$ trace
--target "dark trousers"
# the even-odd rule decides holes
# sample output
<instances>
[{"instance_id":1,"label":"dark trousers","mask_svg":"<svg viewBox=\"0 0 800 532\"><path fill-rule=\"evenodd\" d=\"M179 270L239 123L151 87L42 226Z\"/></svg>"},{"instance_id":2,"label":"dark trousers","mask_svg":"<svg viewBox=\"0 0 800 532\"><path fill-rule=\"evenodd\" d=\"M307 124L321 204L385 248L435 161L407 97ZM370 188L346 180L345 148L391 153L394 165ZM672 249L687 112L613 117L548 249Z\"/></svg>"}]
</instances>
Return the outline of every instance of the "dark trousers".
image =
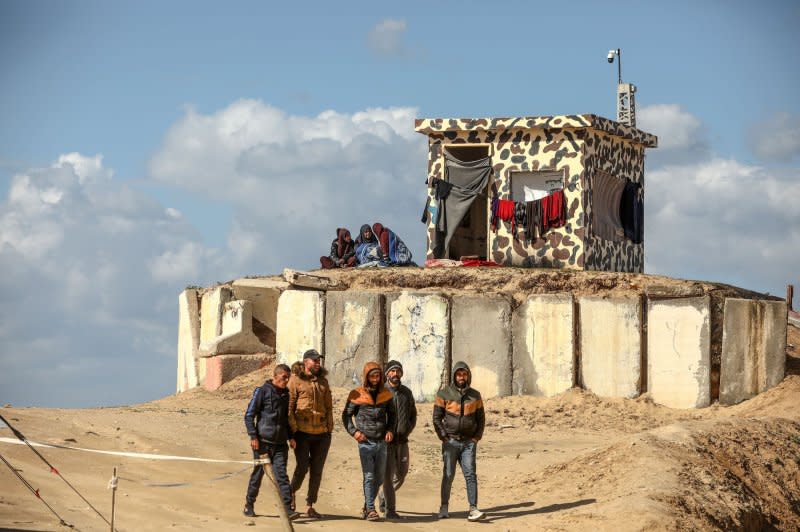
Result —
<instances>
[{"instance_id":1,"label":"dark trousers","mask_svg":"<svg viewBox=\"0 0 800 532\"><path fill-rule=\"evenodd\" d=\"M443 468L443 475L441 485L441 505L448 505L457 463L460 464L466 483L467 496L470 507L477 507L478 491L476 469L477 444L471 440L462 441L450 439L442 444Z\"/></svg>"},{"instance_id":2,"label":"dark trousers","mask_svg":"<svg viewBox=\"0 0 800 532\"><path fill-rule=\"evenodd\" d=\"M253 450L253 455L254 459L258 459L263 455L268 455L272 463L271 465L274 477L278 485L284 505L288 508L291 501L291 494L289 481L287 473L288 449L288 444L276 445L268 444L260 441L258 450ZM256 465L251 474L247 490L246 501L250 504L254 504L257 498L263 477L265 473L262 465Z\"/></svg>"},{"instance_id":3,"label":"dark trousers","mask_svg":"<svg viewBox=\"0 0 800 532\"><path fill-rule=\"evenodd\" d=\"M310 477L306 502L309 506L316 503L324 466L331 443L331 433L311 434L296 431L294 437L296 444L295 451L296 464L291 483L291 490L296 493L302 485L306 475L310 468Z\"/></svg>"},{"instance_id":4,"label":"dark trousers","mask_svg":"<svg viewBox=\"0 0 800 532\"><path fill-rule=\"evenodd\" d=\"M387 454L386 469L381 500L381 506L385 506L386 512L392 512L396 511L396 492L403 484L406 476L409 470L409 448L407 442L400 443L392 442L387 445Z\"/></svg>"}]
</instances>

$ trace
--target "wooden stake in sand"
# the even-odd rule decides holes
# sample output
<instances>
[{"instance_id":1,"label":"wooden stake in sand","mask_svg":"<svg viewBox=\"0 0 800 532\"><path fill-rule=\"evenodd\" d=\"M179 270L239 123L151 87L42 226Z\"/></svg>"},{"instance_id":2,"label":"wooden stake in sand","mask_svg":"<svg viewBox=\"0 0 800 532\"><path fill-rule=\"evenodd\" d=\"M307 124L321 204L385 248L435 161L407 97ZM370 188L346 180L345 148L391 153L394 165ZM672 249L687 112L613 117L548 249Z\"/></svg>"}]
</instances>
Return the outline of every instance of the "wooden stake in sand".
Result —
<instances>
[{"instance_id":1,"label":"wooden stake in sand","mask_svg":"<svg viewBox=\"0 0 800 532\"><path fill-rule=\"evenodd\" d=\"M111 532L114 532L115 510L115 496L118 484L117 469L115 466L113 469L112 477L109 483L109 487L112 491L111 514L110 524L110 528Z\"/></svg>"},{"instance_id":2,"label":"wooden stake in sand","mask_svg":"<svg viewBox=\"0 0 800 532\"><path fill-rule=\"evenodd\" d=\"M269 455L265 454L258 457L263 461L262 467L267 478L268 478L273 489L271 491L277 504L279 518L281 521L282 527L285 532L294 532L293 526L289 518L280 493L280 489L273 475L271 464L271 460Z\"/></svg>"}]
</instances>

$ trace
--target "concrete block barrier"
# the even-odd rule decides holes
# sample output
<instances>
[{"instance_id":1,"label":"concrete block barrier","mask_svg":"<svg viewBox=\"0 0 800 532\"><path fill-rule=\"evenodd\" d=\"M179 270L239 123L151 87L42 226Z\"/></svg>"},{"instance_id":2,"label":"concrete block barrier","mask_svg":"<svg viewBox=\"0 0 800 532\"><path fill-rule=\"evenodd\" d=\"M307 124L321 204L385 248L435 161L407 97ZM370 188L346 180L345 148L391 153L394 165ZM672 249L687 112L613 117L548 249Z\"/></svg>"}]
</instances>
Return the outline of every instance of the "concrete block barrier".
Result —
<instances>
[{"instance_id":1,"label":"concrete block barrier","mask_svg":"<svg viewBox=\"0 0 800 532\"><path fill-rule=\"evenodd\" d=\"M313 348L324 354L324 328L325 294L317 291L295 290L286 290L279 297L277 320L276 351L279 363L291 364L296 361L301 360L303 353L308 349Z\"/></svg>"},{"instance_id":2,"label":"concrete block barrier","mask_svg":"<svg viewBox=\"0 0 800 532\"><path fill-rule=\"evenodd\" d=\"M441 295L425 293L403 292L391 302L389 312L389 325L388 358L398 360L404 367L404 384L410 388L416 400L420 402L433 400L440 387L447 382L450 362L449 358L450 336L449 326L450 310L448 300Z\"/></svg>"},{"instance_id":3,"label":"concrete block barrier","mask_svg":"<svg viewBox=\"0 0 800 532\"><path fill-rule=\"evenodd\" d=\"M328 381L333 386L352 388L361 385L363 365L370 361L385 363L384 344L384 332L383 297L380 293L340 291L327 293L325 305L325 366L328 371Z\"/></svg>"},{"instance_id":4,"label":"concrete block barrier","mask_svg":"<svg viewBox=\"0 0 800 532\"><path fill-rule=\"evenodd\" d=\"M272 279L237 279L232 285L233 298L237 300L246 300L252 302L253 333L257 335L261 342L274 348L276 339L278 301L281 293L290 288L288 283L282 280Z\"/></svg>"},{"instance_id":5,"label":"concrete block barrier","mask_svg":"<svg viewBox=\"0 0 800 532\"><path fill-rule=\"evenodd\" d=\"M451 301L451 357L453 362L461 360L469 364L472 375L472 386L480 392L484 398L510 395L512 391L511 307L507 299L497 296L454 296Z\"/></svg>"},{"instance_id":6,"label":"concrete block barrier","mask_svg":"<svg viewBox=\"0 0 800 532\"><path fill-rule=\"evenodd\" d=\"M272 347L265 346L254 334L252 328L252 302L244 300L234 300L225 304L222 319L222 334L208 341L201 343L199 351L201 356L206 357L221 354L243 354L273 351Z\"/></svg>"},{"instance_id":7,"label":"concrete block barrier","mask_svg":"<svg viewBox=\"0 0 800 532\"><path fill-rule=\"evenodd\" d=\"M200 338L200 319L198 293L197 289L186 289L178 297L179 307L178 346L178 357L177 382L176 392L180 393L200 385L198 362Z\"/></svg>"},{"instance_id":8,"label":"concrete block barrier","mask_svg":"<svg viewBox=\"0 0 800 532\"><path fill-rule=\"evenodd\" d=\"M641 370L641 302L639 298L617 298L579 297L580 319L581 381L586 389L600 396L634 398L640 394Z\"/></svg>"},{"instance_id":9,"label":"concrete block barrier","mask_svg":"<svg viewBox=\"0 0 800 532\"><path fill-rule=\"evenodd\" d=\"M710 405L710 370L711 366L710 343L710 298L702 297L654 301L648 301L647 328L647 375L648 391L655 402L673 408L700 408Z\"/></svg>"},{"instance_id":10,"label":"concrete block barrier","mask_svg":"<svg viewBox=\"0 0 800 532\"><path fill-rule=\"evenodd\" d=\"M217 389L225 383L237 377L264 367L274 361L275 355L271 353L260 353L256 354L236 354L218 355L206 358L206 367L207 369L206 378L203 384L204 388L209 391L213 391Z\"/></svg>"},{"instance_id":11,"label":"concrete block barrier","mask_svg":"<svg viewBox=\"0 0 800 532\"><path fill-rule=\"evenodd\" d=\"M782 301L753 300L726 298L724 305L722 349L720 373L720 403L731 405L750 398L773 387L782 381L785 375L787 320L788 306Z\"/></svg>"},{"instance_id":12,"label":"concrete block barrier","mask_svg":"<svg viewBox=\"0 0 800 532\"><path fill-rule=\"evenodd\" d=\"M545 294L530 296L523 305L516 310L513 317L513 339L514 393L520 394L549 397L559 394L574 386L574 306L571 294Z\"/></svg>"}]
</instances>

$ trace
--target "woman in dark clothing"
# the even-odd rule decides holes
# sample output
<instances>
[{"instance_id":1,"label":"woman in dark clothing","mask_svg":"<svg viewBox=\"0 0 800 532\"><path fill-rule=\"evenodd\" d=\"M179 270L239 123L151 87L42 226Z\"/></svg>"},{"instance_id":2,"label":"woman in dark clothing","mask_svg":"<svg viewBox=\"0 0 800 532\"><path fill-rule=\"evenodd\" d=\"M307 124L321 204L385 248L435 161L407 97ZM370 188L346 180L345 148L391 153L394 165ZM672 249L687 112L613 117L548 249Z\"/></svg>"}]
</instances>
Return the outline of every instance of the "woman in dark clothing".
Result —
<instances>
[{"instance_id":1,"label":"woman in dark clothing","mask_svg":"<svg viewBox=\"0 0 800 532\"><path fill-rule=\"evenodd\" d=\"M319 257L322 269L342 268L355 266L356 262L354 241L353 243L350 233L346 228L337 228L337 238L332 241L331 245L330 256Z\"/></svg>"}]
</instances>

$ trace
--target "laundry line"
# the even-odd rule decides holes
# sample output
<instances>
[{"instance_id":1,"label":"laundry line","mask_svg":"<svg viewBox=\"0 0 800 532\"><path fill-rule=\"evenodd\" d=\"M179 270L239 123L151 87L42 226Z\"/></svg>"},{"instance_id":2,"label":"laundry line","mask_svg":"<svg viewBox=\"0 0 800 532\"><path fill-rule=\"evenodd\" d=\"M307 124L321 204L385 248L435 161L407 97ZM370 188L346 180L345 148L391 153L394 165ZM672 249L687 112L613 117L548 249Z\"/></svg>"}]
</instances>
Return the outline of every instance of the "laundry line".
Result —
<instances>
[{"instance_id":1,"label":"laundry line","mask_svg":"<svg viewBox=\"0 0 800 532\"><path fill-rule=\"evenodd\" d=\"M32 446L37 447L67 450L141 459L164 461L182 461L212 463L244 464L255 465L262 465L272 463L267 459L236 460L224 459L219 459L185 456L153 454L154 453L143 453L120 451L113 451L69 446L39 442L27 439L27 442ZM25 445L25 442L15 438L0 437L0 443L19 445Z\"/></svg>"}]
</instances>

